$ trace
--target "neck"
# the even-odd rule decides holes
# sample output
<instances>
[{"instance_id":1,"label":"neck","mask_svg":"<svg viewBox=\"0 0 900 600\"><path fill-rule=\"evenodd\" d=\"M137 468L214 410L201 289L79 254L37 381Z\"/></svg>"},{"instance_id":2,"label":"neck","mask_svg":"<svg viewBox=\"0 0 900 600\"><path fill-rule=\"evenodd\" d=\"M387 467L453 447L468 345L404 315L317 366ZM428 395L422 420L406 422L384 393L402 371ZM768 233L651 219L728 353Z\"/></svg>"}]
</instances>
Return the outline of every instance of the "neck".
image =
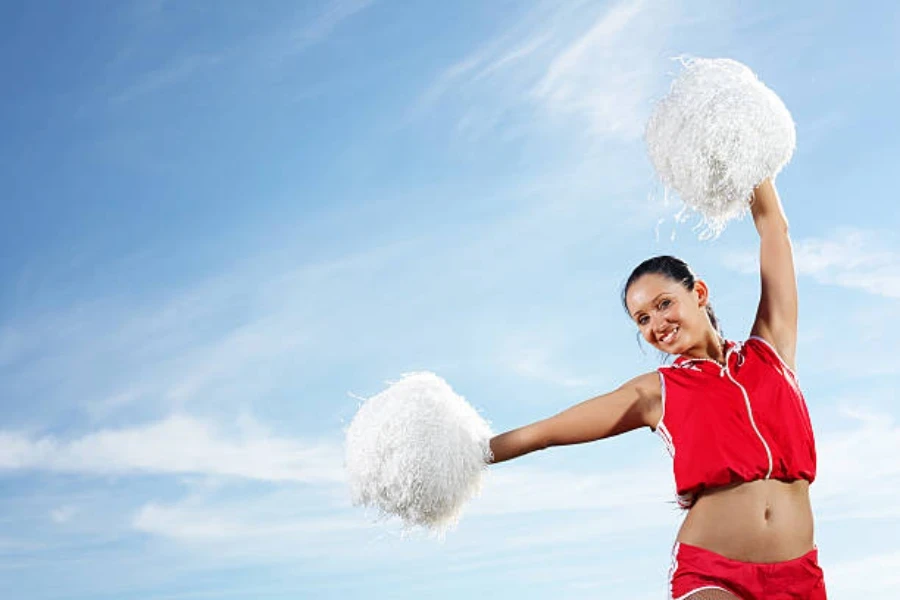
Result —
<instances>
[{"instance_id":1,"label":"neck","mask_svg":"<svg viewBox=\"0 0 900 600\"><path fill-rule=\"evenodd\" d=\"M689 358L703 359L712 360L721 365L725 364L725 340L717 332L711 331L705 338L703 342L696 347L689 350L683 355Z\"/></svg>"}]
</instances>

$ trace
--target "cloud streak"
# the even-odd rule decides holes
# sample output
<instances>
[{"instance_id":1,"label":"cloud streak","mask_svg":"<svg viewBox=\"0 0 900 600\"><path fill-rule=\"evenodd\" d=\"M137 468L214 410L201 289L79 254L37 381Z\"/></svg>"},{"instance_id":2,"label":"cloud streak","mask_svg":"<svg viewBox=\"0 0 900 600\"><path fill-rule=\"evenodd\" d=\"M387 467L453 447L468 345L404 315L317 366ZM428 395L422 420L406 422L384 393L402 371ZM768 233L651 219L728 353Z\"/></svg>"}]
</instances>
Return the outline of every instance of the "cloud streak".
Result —
<instances>
[{"instance_id":1,"label":"cloud streak","mask_svg":"<svg viewBox=\"0 0 900 600\"><path fill-rule=\"evenodd\" d=\"M682 517L670 501L666 470L661 463L658 467L624 468L611 473L594 475L571 470L553 470L537 467L509 466L489 475L483 494L464 511L460 527L448 535L443 546L421 531L401 533L398 521L374 522L363 508L350 508L347 494L309 494L285 488L235 499L195 494L173 504L149 502L136 511L130 523L136 531L195 546L221 547L216 544L226 540L236 549L231 558L255 560L262 554L272 557L317 554L328 559L352 559L417 561L423 554L448 553L462 570L482 567L486 548L525 552L532 548L589 542L610 534L641 528L670 527ZM571 516L575 511L584 517L573 522ZM515 524L528 521L527 529Z\"/></svg>"},{"instance_id":2,"label":"cloud streak","mask_svg":"<svg viewBox=\"0 0 900 600\"><path fill-rule=\"evenodd\" d=\"M900 252L894 249L885 247L877 233L858 230L845 230L837 233L831 238L814 238L803 240L796 247L796 261L800 273L812 277L821 283L835 285L893 298L900 298Z\"/></svg>"},{"instance_id":3,"label":"cloud streak","mask_svg":"<svg viewBox=\"0 0 900 600\"><path fill-rule=\"evenodd\" d=\"M660 74L658 64L665 36L665 9L657 4L651 11L644 0L628 0L615 4L595 21L588 31L573 41L554 57L542 78L532 90L532 97L552 114L578 115L588 123L595 134L633 139L641 135L649 110L649 102L654 84Z\"/></svg>"},{"instance_id":4,"label":"cloud streak","mask_svg":"<svg viewBox=\"0 0 900 600\"><path fill-rule=\"evenodd\" d=\"M412 113L419 116L445 102L452 102L461 107L456 130L478 135L501 126L514 128L519 120L546 122L546 115L587 125L594 136L630 141L640 136L650 108L652 95L663 74L664 61L660 61L669 28L678 18L673 9L639 0L623 0L604 9L598 16L595 10L578 3L550 11L544 5L536 8L495 39L483 44L481 48L444 70L418 99ZM586 20L591 23L585 32L583 24Z\"/></svg>"},{"instance_id":5,"label":"cloud streak","mask_svg":"<svg viewBox=\"0 0 900 600\"><path fill-rule=\"evenodd\" d=\"M202 73L224 64L244 61L246 56L254 57L264 63L269 62L280 65L282 61L328 39L341 24L372 5L375 0L330 0L316 17L274 35L269 34L261 39L253 38L239 43L233 47L170 57L158 66L139 75L132 83L110 97L109 102L114 105L121 105L151 94L157 93L190 81ZM151 2L140 6L135 17L137 32L128 46L122 50L112 64L120 65L142 48L167 45L167 40L152 39L160 34L157 27L150 27L147 23L157 23L166 18L162 10L162 2Z\"/></svg>"},{"instance_id":6,"label":"cloud streak","mask_svg":"<svg viewBox=\"0 0 900 600\"><path fill-rule=\"evenodd\" d=\"M818 238L806 238L794 242L795 264L799 275L810 277L822 284L833 285L891 298L900 298L900 251L888 245L878 232L855 229L841 229L828 237ZM749 252L728 253L723 261L726 266L733 270L749 274L758 272L758 256Z\"/></svg>"},{"instance_id":7,"label":"cloud streak","mask_svg":"<svg viewBox=\"0 0 900 600\"><path fill-rule=\"evenodd\" d=\"M670 461L660 449L658 461L623 466L602 472L523 465L502 465L488 473L482 495L472 500L464 511L459 531L449 536L455 545L474 553L479 546L479 534L526 518L532 523L526 532L504 536L504 546L521 548L557 544L575 544L638 527L674 527L684 514L674 508ZM136 513L132 526L143 532L193 543L207 543L222 539L259 539L281 530L297 539L337 532L351 536L372 527L363 509L351 509L344 487L332 485L296 496L288 490L254 496L239 502L216 502L198 496L173 505L149 502ZM900 493L900 467L882 457L900 454L900 432L891 415L846 409L843 414L855 426L819 436L819 476L811 491L821 522L896 517L896 498ZM317 471L292 461L287 467L274 468L272 455L284 456L289 449L273 441L266 445L265 460L248 442L239 448L269 468L246 467L250 459L223 470L194 458L195 471L277 481L316 481L328 484L341 483L341 474L332 454ZM129 470L148 466L142 459L126 458ZM151 466L155 469L179 472L184 468ZM376 531L389 532L393 525L377 525ZM233 454L225 450L225 462L233 463ZM575 511L591 517L571 520ZM98 469L92 460L82 468ZM860 463L871 466L864 470L857 468ZM327 475L313 477L316 472Z\"/></svg>"},{"instance_id":8,"label":"cloud streak","mask_svg":"<svg viewBox=\"0 0 900 600\"><path fill-rule=\"evenodd\" d=\"M857 426L820 436L819 449L820 472L816 483L811 489L823 519L836 520L875 518L898 515L896 499L900 494L900 463L884 458L900 455L900 428L891 414L869 411L859 408L860 401L855 401L855 407L845 406L840 412L842 420L851 422ZM867 465L864 470L859 465Z\"/></svg>"},{"instance_id":9,"label":"cloud streak","mask_svg":"<svg viewBox=\"0 0 900 600\"><path fill-rule=\"evenodd\" d=\"M98 475L117 474L205 474L274 482L337 483L343 480L340 450L338 444L323 442L313 443L276 437L268 434L254 423L245 423L240 434L228 438L208 423L185 415L175 415L160 421L141 426L97 431L68 441L49 436L32 436L16 432L0 431L0 470L37 470Z\"/></svg>"},{"instance_id":10,"label":"cloud streak","mask_svg":"<svg viewBox=\"0 0 900 600\"><path fill-rule=\"evenodd\" d=\"M896 591L900 583L900 552L890 552L842 562L828 568L826 572L826 581L829 588L829 593L839 597L855 598L864 597L868 599L883 600L888 600L896 597Z\"/></svg>"},{"instance_id":11,"label":"cloud streak","mask_svg":"<svg viewBox=\"0 0 900 600\"><path fill-rule=\"evenodd\" d=\"M295 51L298 51L323 40L328 37L339 24L367 8L373 4L374 0L331 0L323 11L318 17L295 33L293 37Z\"/></svg>"},{"instance_id":12,"label":"cloud streak","mask_svg":"<svg viewBox=\"0 0 900 600\"><path fill-rule=\"evenodd\" d=\"M171 87L189 80L201 72L219 65L224 60L224 55L216 54L198 54L176 59L165 65L145 73L132 84L110 98L110 104L124 104L139 98Z\"/></svg>"},{"instance_id":13,"label":"cloud streak","mask_svg":"<svg viewBox=\"0 0 900 600\"><path fill-rule=\"evenodd\" d=\"M237 541L251 539L261 539L273 536L301 538L321 537L340 532L364 530L371 526L352 516L336 517L330 515L303 518L267 519L255 514L251 519L243 519L240 515L225 513L205 507L192 508L185 505L167 506L154 503L143 505L134 517L133 527L138 531L192 543L201 542Z\"/></svg>"}]
</instances>

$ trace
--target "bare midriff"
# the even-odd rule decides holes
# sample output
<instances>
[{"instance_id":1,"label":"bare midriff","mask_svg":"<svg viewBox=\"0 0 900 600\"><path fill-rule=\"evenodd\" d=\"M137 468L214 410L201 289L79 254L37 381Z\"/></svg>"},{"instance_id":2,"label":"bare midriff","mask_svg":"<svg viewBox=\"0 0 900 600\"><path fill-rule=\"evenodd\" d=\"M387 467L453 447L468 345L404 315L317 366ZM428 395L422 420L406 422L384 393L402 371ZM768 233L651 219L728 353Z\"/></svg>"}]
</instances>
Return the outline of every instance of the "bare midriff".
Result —
<instances>
[{"instance_id":1,"label":"bare midriff","mask_svg":"<svg viewBox=\"0 0 900 600\"><path fill-rule=\"evenodd\" d=\"M697 500L687 515L677 537L677 541L703 548L732 559L745 562L764 563L782 562L802 556L814 548L814 523L809 496L809 483L804 480L785 482L773 480L759 480L705 491Z\"/></svg>"}]
</instances>

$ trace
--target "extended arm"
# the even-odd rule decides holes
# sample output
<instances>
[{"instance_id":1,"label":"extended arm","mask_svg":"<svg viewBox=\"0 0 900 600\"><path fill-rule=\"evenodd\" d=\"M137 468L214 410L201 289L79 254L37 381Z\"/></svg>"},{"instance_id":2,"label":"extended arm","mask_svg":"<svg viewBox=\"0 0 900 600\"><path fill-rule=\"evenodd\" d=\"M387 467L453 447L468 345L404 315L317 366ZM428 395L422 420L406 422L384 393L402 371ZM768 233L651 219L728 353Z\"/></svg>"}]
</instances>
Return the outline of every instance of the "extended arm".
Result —
<instances>
[{"instance_id":1,"label":"extended arm","mask_svg":"<svg viewBox=\"0 0 900 600\"><path fill-rule=\"evenodd\" d=\"M575 444L593 441L616 435L645 426L655 426L660 417L661 405L661 386L657 372L650 372L631 380L612 392L589 399L547 419L496 436L489 441L494 463L505 461L531 452L553 446Z\"/></svg>"},{"instance_id":2,"label":"extended arm","mask_svg":"<svg viewBox=\"0 0 900 600\"><path fill-rule=\"evenodd\" d=\"M766 179L754 191L751 209L755 225L760 236L760 259L761 297L755 321L750 333L768 341L776 350L785 362L793 369L795 364L798 312L798 297L791 242L788 231L788 223L772 180Z\"/></svg>"}]
</instances>

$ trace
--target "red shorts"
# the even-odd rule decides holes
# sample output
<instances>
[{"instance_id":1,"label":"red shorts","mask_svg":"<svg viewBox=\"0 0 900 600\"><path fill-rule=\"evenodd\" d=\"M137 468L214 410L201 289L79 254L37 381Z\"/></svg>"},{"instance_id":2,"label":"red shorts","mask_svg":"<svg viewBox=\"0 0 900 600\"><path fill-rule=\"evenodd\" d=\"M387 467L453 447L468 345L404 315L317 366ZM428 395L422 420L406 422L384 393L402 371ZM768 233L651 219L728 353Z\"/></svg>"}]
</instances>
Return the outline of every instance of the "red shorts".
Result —
<instances>
[{"instance_id":1,"label":"red shorts","mask_svg":"<svg viewBox=\"0 0 900 600\"><path fill-rule=\"evenodd\" d=\"M673 559L670 574L670 599L680 600L701 589L722 589L736 595L743 600L826 600L826 593L823 573L818 564L817 549L813 550L801 557L780 563L750 563L733 560L701 548L677 542L673 550Z\"/></svg>"}]
</instances>

